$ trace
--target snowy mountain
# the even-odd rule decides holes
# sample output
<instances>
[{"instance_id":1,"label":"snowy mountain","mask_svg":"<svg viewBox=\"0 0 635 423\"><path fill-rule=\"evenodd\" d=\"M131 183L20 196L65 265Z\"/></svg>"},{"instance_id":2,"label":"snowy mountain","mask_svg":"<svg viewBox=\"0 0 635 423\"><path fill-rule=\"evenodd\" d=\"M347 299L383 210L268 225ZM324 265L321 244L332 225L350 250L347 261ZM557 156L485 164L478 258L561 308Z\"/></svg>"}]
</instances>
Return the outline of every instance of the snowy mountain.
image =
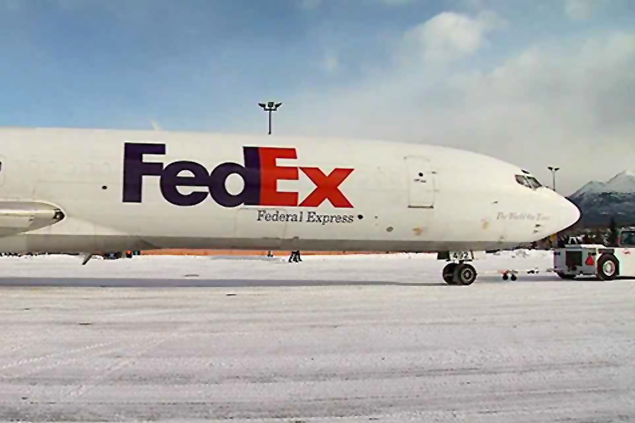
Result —
<instances>
[{"instance_id":1,"label":"snowy mountain","mask_svg":"<svg viewBox=\"0 0 635 423\"><path fill-rule=\"evenodd\" d=\"M606 183L595 181L589 182L578 191L570 197L577 197L588 194L615 193L635 193L635 172L629 171L624 171L611 179Z\"/></svg>"},{"instance_id":2,"label":"snowy mountain","mask_svg":"<svg viewBox=\"0 0 635 423\"><path fill-rule=\"evenodd\" d=\"M625 225L635 224L635 172L629 171L625 171L615 176L607 182L603 182L593 181L588 183L575 193L569 197L582 211L582 225L587 226L606 225L610 222L611 216L615 218L618 224Z\"/></svg>"}]
</instances>

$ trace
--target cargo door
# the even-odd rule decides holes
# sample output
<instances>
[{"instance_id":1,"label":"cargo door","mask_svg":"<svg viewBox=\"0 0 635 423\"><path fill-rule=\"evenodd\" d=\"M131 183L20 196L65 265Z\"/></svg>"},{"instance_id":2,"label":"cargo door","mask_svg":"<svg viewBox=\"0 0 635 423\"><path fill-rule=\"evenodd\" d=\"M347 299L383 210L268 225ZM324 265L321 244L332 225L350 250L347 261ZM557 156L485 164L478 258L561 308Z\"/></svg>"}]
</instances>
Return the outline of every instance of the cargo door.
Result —
<instances>
[{"instance_id":1,"label":"cargo door","mask_svg":"<svg viewBox=\"0 0 635 423\"><path fill-rule=\"evenodd\" d=\"M429 209L434 208L435 200L435 173L432 168L429 160L423 157L415 156L406 157L406 167L408 174L409 204L409 208L425 208Z\"/></svg>"}]
</instances>

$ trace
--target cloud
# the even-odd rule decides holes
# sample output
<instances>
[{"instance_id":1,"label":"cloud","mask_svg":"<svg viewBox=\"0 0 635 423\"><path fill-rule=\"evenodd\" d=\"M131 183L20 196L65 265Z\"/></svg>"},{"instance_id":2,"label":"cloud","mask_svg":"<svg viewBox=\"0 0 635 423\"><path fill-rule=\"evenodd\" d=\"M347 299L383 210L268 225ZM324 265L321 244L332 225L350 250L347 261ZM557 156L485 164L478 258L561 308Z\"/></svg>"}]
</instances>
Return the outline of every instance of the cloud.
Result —
<instances>
[{"instance_id":1,"label":"cloud","mask_svg":"<svg viewBox=\"0 0 635 423\"><path fill-rule=\"evenodd\" d=\"M577 20L586 20L591 18L595 10L597 10L607 0L566 0L564 5L566 14L570 19Z\"/></svg>"},{"instance_id":2,"label":"cloud","mask_svg":"<svg viewBox=\"0 0 635 423\"><path fill-rule=\"evenodd\" d=\"M294 133L380 139L452 146L488 154L530 169L545 180L549 178L546 166L553 165L562 167L559 185L569 194L591 179L605 180L622 169L633 168L635 123L632 117L632 98L635 88L635 33L612 33L597 37L557 44L551 42L537 43L501 61L498 65L484 70L459 66L430 67L424 62L401 63L385 68L375 68L351 86L320 92L307 92L292 101L296 105L286 113L284 126ZM472 53L479 48L481 28L448 42L454 56ZM473 24L459 17L460 26L472 28Z\"/></svg>"},{"instance_id":3,"label":"cloud","mask_svg":"<svg viewBox=\"0 0 635 423\"><path fill-rule=\"evenodd\" d=\"M474 53L482 46L488 33L505 26L505 21L493 12L482 12L475 17L452 12L444 12L408 31L404 36L401 55L403 59L422 59L426 61L444 61L455 60Z\"/></svg>"}]
</instances>

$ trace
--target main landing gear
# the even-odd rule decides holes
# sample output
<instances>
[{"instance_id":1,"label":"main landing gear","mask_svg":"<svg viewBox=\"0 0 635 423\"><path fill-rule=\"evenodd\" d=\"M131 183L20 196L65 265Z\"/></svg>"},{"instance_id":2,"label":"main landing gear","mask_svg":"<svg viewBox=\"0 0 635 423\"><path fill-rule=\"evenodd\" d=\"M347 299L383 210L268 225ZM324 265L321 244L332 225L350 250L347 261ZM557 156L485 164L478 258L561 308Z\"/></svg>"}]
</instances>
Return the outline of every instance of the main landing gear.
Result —
<instances>
[{"instance_id":1,"label":"main landing gear","mask_svg":"<svg viewBox=\"0 0 635 423\"><path fill-rule=\"evenodd\" d=\"M443 278L446 283L450 285L470 285L477 279L477 273L475 269L471 264L464 262L460 262L456 263L450 263L443 269Z\"/></svg>"}]
</instances>

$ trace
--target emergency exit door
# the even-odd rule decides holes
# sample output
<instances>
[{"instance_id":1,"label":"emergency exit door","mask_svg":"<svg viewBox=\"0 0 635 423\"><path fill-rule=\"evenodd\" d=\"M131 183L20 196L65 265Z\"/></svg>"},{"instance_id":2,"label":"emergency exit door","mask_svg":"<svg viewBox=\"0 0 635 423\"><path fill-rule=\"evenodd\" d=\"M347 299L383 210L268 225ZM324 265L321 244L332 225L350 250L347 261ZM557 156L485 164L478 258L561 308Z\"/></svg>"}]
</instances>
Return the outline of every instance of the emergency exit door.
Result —
<instances>
[{"instance_id":1,"label":"emergency exit door","mask_svg":"<svg viewBox=\"0 0 635 423\"><path fill-rule=\"evenodd\" d=\"M435 173L429 160L423 157L414 156L406 157L406 166L408 174L409 196L409 208L433 208L435 201Z\"/></svg>"}]
</instances>

